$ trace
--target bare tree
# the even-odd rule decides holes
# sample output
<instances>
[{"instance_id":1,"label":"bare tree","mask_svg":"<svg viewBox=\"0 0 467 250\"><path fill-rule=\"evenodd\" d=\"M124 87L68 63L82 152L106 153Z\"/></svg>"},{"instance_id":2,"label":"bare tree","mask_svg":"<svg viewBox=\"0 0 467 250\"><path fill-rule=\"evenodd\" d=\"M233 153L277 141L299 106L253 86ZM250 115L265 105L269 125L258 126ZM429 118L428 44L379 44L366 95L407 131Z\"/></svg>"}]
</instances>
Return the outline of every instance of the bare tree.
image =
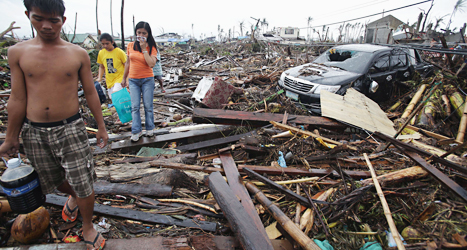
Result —
<instances>
[{"instance_id":1,"label":"bare tree","mask_svg":"<svg viewBox=\"0 0 467 250\"><path fill-rule=\"evenodd\" d=\"M240 22L240 31L242 37L243 35L244 21Z\"/></svg>"},{"instance_id":2,"label":"bare tree","mask_svg":"<svg viewBox=\"0 0 467 250\"><path fill-rule=\"evenodd\" d=\"M77 11L75 14L75 20L74 31L73 36L70 42L73 43L73 42L75 38L76 32L77 18Z\"/></svg>"},{"instance_id":3,"label":"bare tree","mask_svg":"<svg viewBox=\"0 0 467 250\"><path fill-rule=\"evenodd\" d=\"M455 5L452 13L449 20L447 25L446 27L446 31L449 30L450 25L452 21L452 19L454 15L457 11L464 12L463 9L463 8L467 7L465 5L467 2L467 0L458 0Z\"/></svg>"},{"instance_id":4,"label":"bare tree","mask_svg":"<svg viewBox=\"0 0 467 250\"><path fill-rule=\"evenodd\" d=\"M113 30L113 26L112 11L113 13L112 8L112 0L110 0L110 17L111 21L110 19L111 29L111 33L112 37L114 37Z\"/></svg>"},{"instance_id":5,"label":"bare tree","mask_svg":"<svg viewBox=\"0 0 467 250\"><path fill-rule=\"evenodd\" d=\"M97 36L98 41L99 39L99 35L100 35L98 24L98 0L96 0L96 20Z\"/></svg>"},{"instance_id":6,"label":"bare tree","mask_svg":"<svg viewBox=\"0 0 467 250\"><path fill-rule=\"evenodd\" d=\"M123 16L124 18L124 0L122 0L121 9L121 36L122 34L121 38L122 44L121 43L122 50L125 50L125 46L124 31L124 24L123 20L124 22Z\"/></svg>"},{"instance_id":7,"label":"bare tree","mask_svg":"<svg viewBox=\"0 0 467 250\"><path fill-rule=\"evenodd\" d=\"M424 13L425 17L420 31L423 32L425 28L426 20L427 22L428 15L432 8L434 4L434 0L432 0L431 5L429 9L426 13ZM424 12L424 10L422 11Z\"/></svg>"}]
</instances>

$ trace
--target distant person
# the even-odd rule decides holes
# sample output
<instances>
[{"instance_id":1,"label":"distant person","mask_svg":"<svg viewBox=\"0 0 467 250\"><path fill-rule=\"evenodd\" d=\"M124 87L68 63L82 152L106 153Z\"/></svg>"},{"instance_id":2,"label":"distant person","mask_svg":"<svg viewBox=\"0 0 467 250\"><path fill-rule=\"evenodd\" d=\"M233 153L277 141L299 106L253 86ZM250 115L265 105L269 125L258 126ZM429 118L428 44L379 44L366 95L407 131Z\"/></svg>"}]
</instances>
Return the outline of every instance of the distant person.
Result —
<instances>
[{"instance_id":1,"label":"distant person","mask_svg":"<svg viewBox=\"0 0 467 250\"><path fill-rule=\"evenodd\" d=\"M125 87L129 86L131 101L132 118L131 141L135 142L139 140L142 134L142 128L140 112L140 101L142 96L145 115L145 119L146 135L150 137L154 135L154 131L155 127L154 123L153 100L155 86L153 68L157 61L157 56L158 52L155 43L150 26L147 22L142 21L137 24L135 28L135 33L137 37L136 41L128 43L127 52L128 59L125 65L125 69L121 87ZM130 78L128 82L126 81L127 77Z\"/></svg>"},{"instance_id":2,"label":"distant person","mask_svg":"<svg viewBox=\"0 0 467 250\"><path fill-rule=\"evenodd\" d=\"M163 87L163 75L160 59L160 53L157 53L157 61L153 69L154 79L158 81L160 85L161 92L164 93L165 93L165 91Z\"/></svg>"},{"instance_id":3,"label":"distant person","mask_svg":"<svg viewBox=\"0 0 467 250\"><path fill-rule=\"evenodd\" d=\"M111 99L111 94L117 91L122 89L121 83L123 79L124 70L127 57L124 51L119 48L114 41L113 37L107 33L103 33L100 37L100 41L103 47L103 49L99 51L97 62L99 64L98 83L102 82L102 78L105 72L106 85L108 90L108 95Z\"/></svg>"},{"instance_id":4,"label":"distant person","mask_svg":"<svg viewBox=\"0 0 467 250\"><path fill-rule=\"evenodd\" d=\"M61 39L60 34L66 18L64 16L65 8L63 0L24 0L26 14L37 33L36 38L16 44L8 49L8 61L11 72L11 93L8 103L8 126L5 140L0 147L0 155L12 154L18 151L20 147L19 138L20 130L26 155L39 176L41 188L44 194L51 193L56 189L70 195L62 210L62 219L74 222L78 216L78 208L82 218L83 238L88 249L102 249L105 245L105 239L94 229L92 220L95 197L93 183L97 178L94 167L92 151L90 147L84 122L79 113L78 82L81 82L87 103L98 125L96 136L98 144L101 148L107 144L108 138L102 114L98 95L93 83L90 58L85 50Z\"/></svg>"}]
</instances>

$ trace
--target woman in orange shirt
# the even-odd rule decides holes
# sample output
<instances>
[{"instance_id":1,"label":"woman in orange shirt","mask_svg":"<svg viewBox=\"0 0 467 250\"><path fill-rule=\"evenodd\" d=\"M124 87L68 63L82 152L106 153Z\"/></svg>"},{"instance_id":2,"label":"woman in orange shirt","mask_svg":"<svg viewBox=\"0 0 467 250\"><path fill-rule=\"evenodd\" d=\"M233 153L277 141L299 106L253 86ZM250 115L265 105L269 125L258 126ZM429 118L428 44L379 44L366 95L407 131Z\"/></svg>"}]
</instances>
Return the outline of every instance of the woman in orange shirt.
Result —
<instances>
[{"instance_id":1,"label":"woman in orange shirt","mask_svg":"<svg viewBox=\"0 0 467 250\"><path fill-rule=\"evenodd\" d=\"M155 127L154 123L153 102L153 97L155 85L154 81L153 68L157 60L157 50L155 41L152 35L151 28L147 22L139 22L134 29L137 37L136 41L128 44L127 50L128 60L126 61L123 79L121 86L125 87L129 86L130 91L132 115L132 133L131 140L137 142L142 134L142 129L140 111L140 106L141 96L142 96L145 115L146 136L153 136ZM127 83L128 76L129 78Z\"/></svg>"}]
</instances>

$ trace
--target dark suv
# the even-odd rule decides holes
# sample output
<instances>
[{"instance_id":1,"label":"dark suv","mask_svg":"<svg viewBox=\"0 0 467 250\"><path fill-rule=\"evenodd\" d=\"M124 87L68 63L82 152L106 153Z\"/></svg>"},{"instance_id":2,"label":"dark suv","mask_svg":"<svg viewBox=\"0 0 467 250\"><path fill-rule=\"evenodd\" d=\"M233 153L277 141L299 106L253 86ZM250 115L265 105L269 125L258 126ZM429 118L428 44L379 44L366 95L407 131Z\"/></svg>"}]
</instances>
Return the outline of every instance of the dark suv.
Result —
<instances>
[{"instance_id":1,"label":"dark suv","mask_svg":"<svg viewBox=\"0 0 467 250\"><path fill-rule=\"evenodd\" d=\"M289 69L283 72L278 83L280 87L285 89L288 97L295 100L299 100L304 103L312 103L319 104L320 98L320 92L324 90L342 95L346 92L347 88L352 87L377 102L388 100L392 93L395 80L403 81L411 79L415 70L426 75L432 72L432 65L422 61L417 51L413 49L366 44L349 44L333 47L322 54L311 63L306 64Z\"/></svg>"}]
</instances>

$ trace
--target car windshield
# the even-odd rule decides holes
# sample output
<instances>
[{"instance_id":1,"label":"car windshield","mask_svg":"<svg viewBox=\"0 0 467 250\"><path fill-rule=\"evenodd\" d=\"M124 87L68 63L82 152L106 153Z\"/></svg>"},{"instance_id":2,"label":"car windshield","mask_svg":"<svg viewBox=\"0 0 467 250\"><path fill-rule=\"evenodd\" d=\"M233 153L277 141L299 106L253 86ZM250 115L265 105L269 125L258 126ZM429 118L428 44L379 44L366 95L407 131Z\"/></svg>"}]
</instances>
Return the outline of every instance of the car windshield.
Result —
<instances>
[{"instance_id":1,"label":"car windshield","mask_svg":"<svg viewBox=\"0 0 467 250\"><path fill-rule=\"evenodd\" d=\"M314 62L315 63L323 64L327 66L335 67L352 72L361 74L365 73L369 60L372 58L372 53L352 50L338 49L330 49L324 53L319 56Z\"/></svg>"}]
</instances>

